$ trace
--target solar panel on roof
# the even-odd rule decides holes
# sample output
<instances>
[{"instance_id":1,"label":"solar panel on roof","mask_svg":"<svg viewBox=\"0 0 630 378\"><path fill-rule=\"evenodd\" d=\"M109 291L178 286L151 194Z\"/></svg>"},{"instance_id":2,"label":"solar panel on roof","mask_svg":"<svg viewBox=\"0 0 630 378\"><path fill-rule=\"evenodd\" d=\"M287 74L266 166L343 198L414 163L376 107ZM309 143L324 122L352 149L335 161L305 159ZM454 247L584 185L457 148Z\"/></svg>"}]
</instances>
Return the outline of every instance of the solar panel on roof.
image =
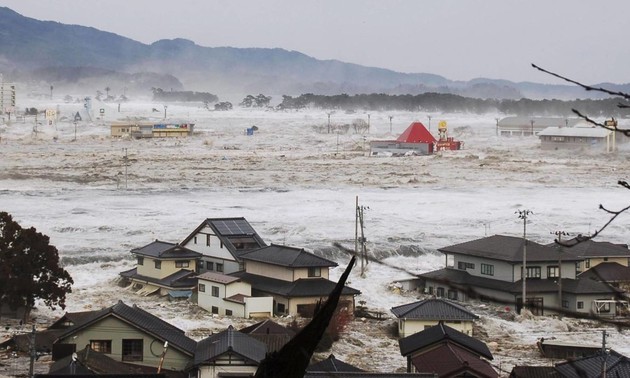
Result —
<instances>
[{"instance_id":1,"label":"solar panel on roof","mask_svg":"<svg viewBox=\"0 0 630 378\"><path fill-rule=\"evenodd\" d=\"M254 234L255 232L249 223L244 219L235 219L233 220L221 220L211 221L212 224L219 233L223 235L235 235Z\"/></svg>"}]
</instances>

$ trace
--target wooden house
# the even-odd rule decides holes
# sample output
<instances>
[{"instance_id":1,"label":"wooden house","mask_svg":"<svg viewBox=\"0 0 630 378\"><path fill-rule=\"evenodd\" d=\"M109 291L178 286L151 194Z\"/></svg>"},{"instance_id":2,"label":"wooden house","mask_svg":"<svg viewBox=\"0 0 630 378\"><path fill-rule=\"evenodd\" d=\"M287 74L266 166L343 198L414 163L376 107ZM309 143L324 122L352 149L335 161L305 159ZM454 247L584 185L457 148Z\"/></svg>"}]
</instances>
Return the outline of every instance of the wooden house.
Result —
<instances>
[{"instance_id":1,"label":"wooden house","mask_svg":"<svg viewBox=\"0 0 630 378\"><path fill-rule=\"evenodd\" d=\"M445 325L441 323L399 340L399 346L402 355L407 358L407 372L434 372L439 377L465 377L498 378L498 374L488 361L494 358L485 343Z\"/></svg>"},{"instance_id":2,"label":"wooden house","mask_svg":"<svg viewBox=\"0 0 630 378\"><path fill-rule=\"evenodd\" d=\"M169 370L184 371L193 357L197 343L185 335L184 331L135 306L128 306L120 301L113 306L95 312L81 322L69 328L57 338L53 346L53 359L59 359L65 357L88 345L93 350L104 354L117 361L146 366L157 367L160 362L160 356L164 354L163 368ZM164 343L168 341L168 347L165 352Z\"/></svg>"},{"instance_id":3,"label":"wooden house","mask_svg":"<svg viewBox=\"0 0 630 378\"><path fill-rule=\"evenodd\" d=\"M303 249L273 244L272 245L245 253L240 256L244 263L244 270L230 275L240 278L251 285L253 296L273 297L274 311L278 314L301 314L307 316L312 316L312 312L316 303L321 300L326 300L336 283L329 280L329 268L337 265L336 263L308 252ZM344 287L340 301L350 312L354 312L354 297L361 293L357 290L349 287Z\"/></svg>"},{"instance_id":4,"label":"wooden house","mask_svg":"<svg viewBox=\"0 0 630 378\"><path fill-rule=\"evenodd\" d=\"M197 378L240 377L249 377L254 376L259 365L266 355L266 349L265 344L247 335L236 330L230 325L227 330L212 335L202 340L197 343L194 360L188 370L196 373Z\"/></svg>"},{"instance_id":5,"label":"wooden house","mask_svg":"<svg viewBox=\"0 0 630 378\"><path fill-rule=\"evenodd\" d=\"M496 235L437 249L445 255L446 268L419 275L418 285L425 293L455 300L466 301L474 299L498 303L519 310L522 305L523 284L522 279L524 248L526 248L526 293L525 306L536 315L542 315L563 312L589 313L596 310L596 300L618 298L620 291L602 283L592 280L576 279L576 264L583 259L573 255L561 254L553 248L517 237ZM613 303L612 314L616 311Z\"/></svg>"},{"instance_id":6,"label":"wooden house","mask_svg":"<svg viewBox=\"0 0 630 378\"><path fill-rule=\"evenodd\" d=\"M405 337L436 325L440 322L468 335L472 335L474 321L479 317L460 305L444 298L432 298L394 307L390 310L398 319L398 332L400 337Z\"/></svg>"},{"instance_id":7,"label":"wooden house","mask_svg":"<svg viewBox=\"0 0 630 378\"><path fill-rule=\"evenodd\" d=\"M210 218L206 219L180 243L184 247L202 254L199 269L199 273L210 272L229 274L244 269L241 257L246 252L266 246L266 244L246 219L242 217L238 218Z\"/></svg>"},{"instance_id":8,"label":"wooden house","mask_svg":"<svg viewBox=\"0 0 630 378\"><path fill-rule=\"evenodd\" d=\"M256 317L273 317L273 297L253 297L251 285L240 278L215 272L206 272L196 277L198 278L197 300L197 305L214 314L221 315L245 318Z\"/></svg>"},{"instance_id":9,"label":"wooden house","mask_svg":"<svg viewBox=\"0 0 630 378\"><path fill-rule=\"evenodd\" d=\"M136 268L120 273L121 277L130 281L139 294L146 295L159 291L160 295L166 295L171 291L186 291L190 293L197 287L196 273L198 260L201 258L201 254L177 244L156 240L148 245L130 250L137 261Z\"/></svg>"}]
</instances>

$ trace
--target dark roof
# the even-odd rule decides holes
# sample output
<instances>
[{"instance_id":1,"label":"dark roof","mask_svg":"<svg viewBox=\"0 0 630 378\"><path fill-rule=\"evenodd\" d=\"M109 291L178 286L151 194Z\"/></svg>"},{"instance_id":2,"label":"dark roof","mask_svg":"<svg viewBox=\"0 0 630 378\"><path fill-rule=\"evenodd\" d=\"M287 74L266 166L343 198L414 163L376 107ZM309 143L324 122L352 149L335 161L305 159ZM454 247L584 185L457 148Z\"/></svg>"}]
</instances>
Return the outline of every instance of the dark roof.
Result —
<instances>
[{"instance_id":1,"label":"dark roof","mask_svg":"<svg viewBox=\"0 0 630 378\"><path fill-rule=\"evenodd\" d=\"M467 293L470 298L476 298L475 286L476 287L511 293L517 295L522 292L522 281L508 282L500 280L486 278L472 275L465 271L451 268L444 268L442 269L422 274L417 277L437 281L456 289ZM562 279L562 284L563 292L578 294L618 294L619 290L606 284L589 279ZM527 288L529 293L558 292L558 285L556 280L548 279L527 279Z\"/></svg>"},{"instance_id":2,"label":"dark roof","mask_svg":"<svg viewBox=\"0 0 630 378\"><path fill-rule=\"evenodd\" d=\"M95 311L85 311L81 312L67 312L48 327L50 329L64 329L70 327L64 324L66 323L71 323L71 325L75 325L82 322L86 319L90 317Z\"/></svg>"},{"instance_id":3,"label":"dark roof","mask_svg":"<svg viewBox=\"0 0 630 378\"><path fill-rule=\"evenodd\" d=\"M240 278L251 285L253 290L279 295L290 298L295 297L324 297L329 295L337 283L323 278L301 279L291 282L252 274L241 271L230 274ZM341 295L359 295L361 291L345 286Z\"/></svg>"},{"instance_id":4,"label":"dark roof","mask_svg":"<svg viewBox=\"0 0 630 378\"><path fill-rule=\"evenodd\" d=\"M143 310L136 306L128 306L120 300L117 304L99 311L96 311L82 323L76 325L66 330L57 340L66 338L77 332L90 327L103 319L111 316L119 319L156 338L161 340L168 341L170 346L174 347L190 355L194 353L196 342L185 335L184 331Z\"/></svg>"},{"instance_id":5,"label":"dark roof","mask_svg":"<svg viewBox=\"0 0 630 378\"><path fill-rule=\"evenodd\" d=\"M192 259L200 258L202 254L181 246L179 244L164 242L157 240L139 248L135 248L131 250L132 253L138 255L151 257L157 259L193 258Z\"/></svg>"},{"instance_id":6,"label":"dark roof","mask_svg":"<svg viewBox=\"0 0 630 378\"><path fill-rule=\"evenodd\" d=\"M318 377L327 378L364 378L368 377L373 378L437 378L438 376L433 373L395 373L373 372L313 372L307 371L304 376L304 378L320 378Z\"/></svg>"},{"instance_id":7,"label":"dark roof","mask_svg":"<svg viewBox=\"0 0 630 378\"><path fill-rule=\"evenodd\" d=\"M265 344L267 348L267 352L269 353L280 350L296 333L292 330L276 323L269 319L268 319L248 327L241 329L240 332L248 335Z\"/></svg>"},{"instance_id":8,"label":"dark roof","mask_svg":"<svg viewBox=\"0 0 630 378\"><path fill-rule=\"evenodd\" d=\"M470 321L480 318L460 305L448 300L440 298L434 299L427 299L420 301L391 308L391 311L397 318L414 319L449 320L447 321L455 320Z\"/></svg>"},{"instance_id":9,"label":"dark roof","mask_svg":"<svg viewBox=\"0 0 630 378\"><path fill-rule=\"evenodd\" d=\"M339 360L338 361L332 353L328 358L317 363L311 365L307 367L306 371L309 372L362 372L365 371L354 366Z\"/></svg>"},{"instance_id":10,"label":"dark roof","mask_svg":"<svg viewBox=\"0 0 630 378\"><path fill-rule=\"evenodd\" d=\"M469 376L493 378L498 377L498 373L491 366L488 361L482 359L474 353L456 344L450 343L444 343L438 347L414 356L411 361L418 371L436 372L439 377L464 376Z\"/></svg>"},{"instance_id":11,"label":"dark roof","mask_svg":"<svg viewBox=\"0 0 630 378\"><path fill-rule=\"evenodd\" d=\"M630 377L630 359L612 350L605 354L599 353L595 355L581 358L570 361L557 364L556 369L563 377L570 378L593 377L597 377L601 376L602 363L606 361L606 377Z\"/></svg>"},{"instance_id":12,"label":"dark roof","mask_svg":"<svg viewBox=\"0 0 630 378\"><path fill-rule=\"evenodd\" d=\"M520 264L523 260L523 247L525 240L520 237L516 237L500 235L492 236L449 246L437 249L444 253L465 255L503 261L515 264ZM558 251L551 247L539 244L528 239L527 244L527 262L533 262L558 261ZM584 259L573 256L563 256L562 257L564 261L580 261Z\"/></svg>"},{"instance_id":13,"label":"dark roof","mask_svg":"<svg viewBox=\"0 0 630 378\"><path fill-rule=\"evenodd\" d=\"M607 242L603 242L591 240L579 241L579 237L562 242L572 247L562 247L563 253L581 258L604 257L626 257L630 258L630 250L627 245L617 244ZM561 247L556 243L551 243L549 246Z\"/></svg>"},{"instance_id":14,"label":"dark roof","mask_svg":"<svg viewBox=\"0 0 630 378\"><path fill-rule=\"evenodd\" d=\"M339 264L306 251L303 249L280 245L272 244L269 246L254 250L241 255L241 259L260 262L287 267L295 268L310 267L334 267Z\"/></svg>"},{"instance_id":15,"label":"dark roof","mask_svg":"<svg viewBox=\"0 0 630 378\"><path fill-rule=\"evenodd\" d=\"M400 351L403 356L407 356L412 354L427 347L449 341L464 347L475 353L488 359L493 359L491 352L485 343L441 323L414 334L399 340Z\"/></svg>"},{"instance_id":16,"label":"dark roof","mask_svg":"<svg viewBox=\"0 0 630 378\"><path fill-rule=\"evenodd\" d=\"M231 325L227 330L221 332L210 336L198 342L195 354L194 362L194 366L209 364L213 364L216 359L227 353L238 355L245 360L247 364L257 365L265 358L266 352L266 346L261 342L253 338L248 335L235 330Z\"/></svg>"},{"instance_id":17,"label":"dark roof","mask_svg":"<svg viewBox=\"0 0 630 378\"><path fill-rule=\"evenodd\" d=\"M612 283L613 282L626 282L630 281L630 267L622 265L616 262L602 262L578 275L579 278L589 278L594 280Z\"/></svg>"},{"instance_id":18,"label":"dark roof","mask_svg":"<svg viewBox=\"0 0 630 378\"><path fill-rule=\"evenodd\" d=\"M127 278L134 279L165 287L174 289L193 288L197 285L196 273L185 269L181 269L170 275L161 279L137 274L137 268L133 268L133 269L119 273L120 276Z\"/></svg>"},{"instance_id":19,"label":"dark roof","mask_svg":"<svg viewBox=\"0 0 630 378\"><path fill-rule=\"evenodd\" d=\"M205 227L210 227L232 255L237 259L240 259L240 255L248 251L266 246L267 245L245 218L241 217L236 217L232 218L207 218L180 243L183 245L187 243ZM233 244L236 243L247 242L253 246L242 249L237 249Z\"/></svg>"},{"instance_id":20,"label":"dark roof","mask_svg":"<svg viewBox=\"0 0 630 378\"><path fill-rule=\"evenodd\" d=\"M555 367L549 366L515 366L512 370L509 377L512 378L562 378L563 376L558 373Z\"/></svg>"}]
</instances>

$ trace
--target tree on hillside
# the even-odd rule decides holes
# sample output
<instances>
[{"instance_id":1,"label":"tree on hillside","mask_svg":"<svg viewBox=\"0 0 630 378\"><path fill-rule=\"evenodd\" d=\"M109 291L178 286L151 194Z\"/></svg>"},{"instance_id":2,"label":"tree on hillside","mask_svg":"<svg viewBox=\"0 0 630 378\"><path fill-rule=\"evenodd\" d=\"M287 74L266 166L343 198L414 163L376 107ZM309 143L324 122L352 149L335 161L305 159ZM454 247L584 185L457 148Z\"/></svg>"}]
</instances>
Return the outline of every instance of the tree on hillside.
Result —
<instances>
[{"instance_id":1,"label":"tree on hillside","mask_svg":"<svg viewBox=\"0 0 630 378\"><path fill-rule=\"evenodd\" d=\"M38 232L33 227L26 229L22 228L7 212L0 212L0 305L7 305L14 310L24 306L28 311L33 307L37 299L43 300L46 306L52 309L58 306L64 309L65 305L66 294L70 293L73 281L69 273L60 266L57 248L49 244L49 237Z\"/></svg>"}]
</instances>

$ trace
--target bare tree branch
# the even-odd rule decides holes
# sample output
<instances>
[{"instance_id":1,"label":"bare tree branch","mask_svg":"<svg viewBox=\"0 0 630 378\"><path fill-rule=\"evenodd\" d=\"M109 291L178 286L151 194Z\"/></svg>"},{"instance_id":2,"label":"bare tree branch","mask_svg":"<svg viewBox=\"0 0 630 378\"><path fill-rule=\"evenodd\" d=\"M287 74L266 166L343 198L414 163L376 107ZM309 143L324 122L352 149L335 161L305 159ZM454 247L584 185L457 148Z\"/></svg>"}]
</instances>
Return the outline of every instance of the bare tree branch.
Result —
<instances>
[{"instance_id":1,"label":"bare tree branch","mask_svg":"<svg viewBox=\"0 0 630 378\"><path fill-rule=\"evenodd\" d=\"M572 83L581 87L588 91L596 91L608 94L614 96L619 96L625 98L626 100L630 100L630 94L622 92L611 91L607 89L599 87L595 87L583 84L579 82L565 77L555 73L542 68L532 63L532 67L533 67L543 72L566 81Z\"/></svg>"}]
</instances>

